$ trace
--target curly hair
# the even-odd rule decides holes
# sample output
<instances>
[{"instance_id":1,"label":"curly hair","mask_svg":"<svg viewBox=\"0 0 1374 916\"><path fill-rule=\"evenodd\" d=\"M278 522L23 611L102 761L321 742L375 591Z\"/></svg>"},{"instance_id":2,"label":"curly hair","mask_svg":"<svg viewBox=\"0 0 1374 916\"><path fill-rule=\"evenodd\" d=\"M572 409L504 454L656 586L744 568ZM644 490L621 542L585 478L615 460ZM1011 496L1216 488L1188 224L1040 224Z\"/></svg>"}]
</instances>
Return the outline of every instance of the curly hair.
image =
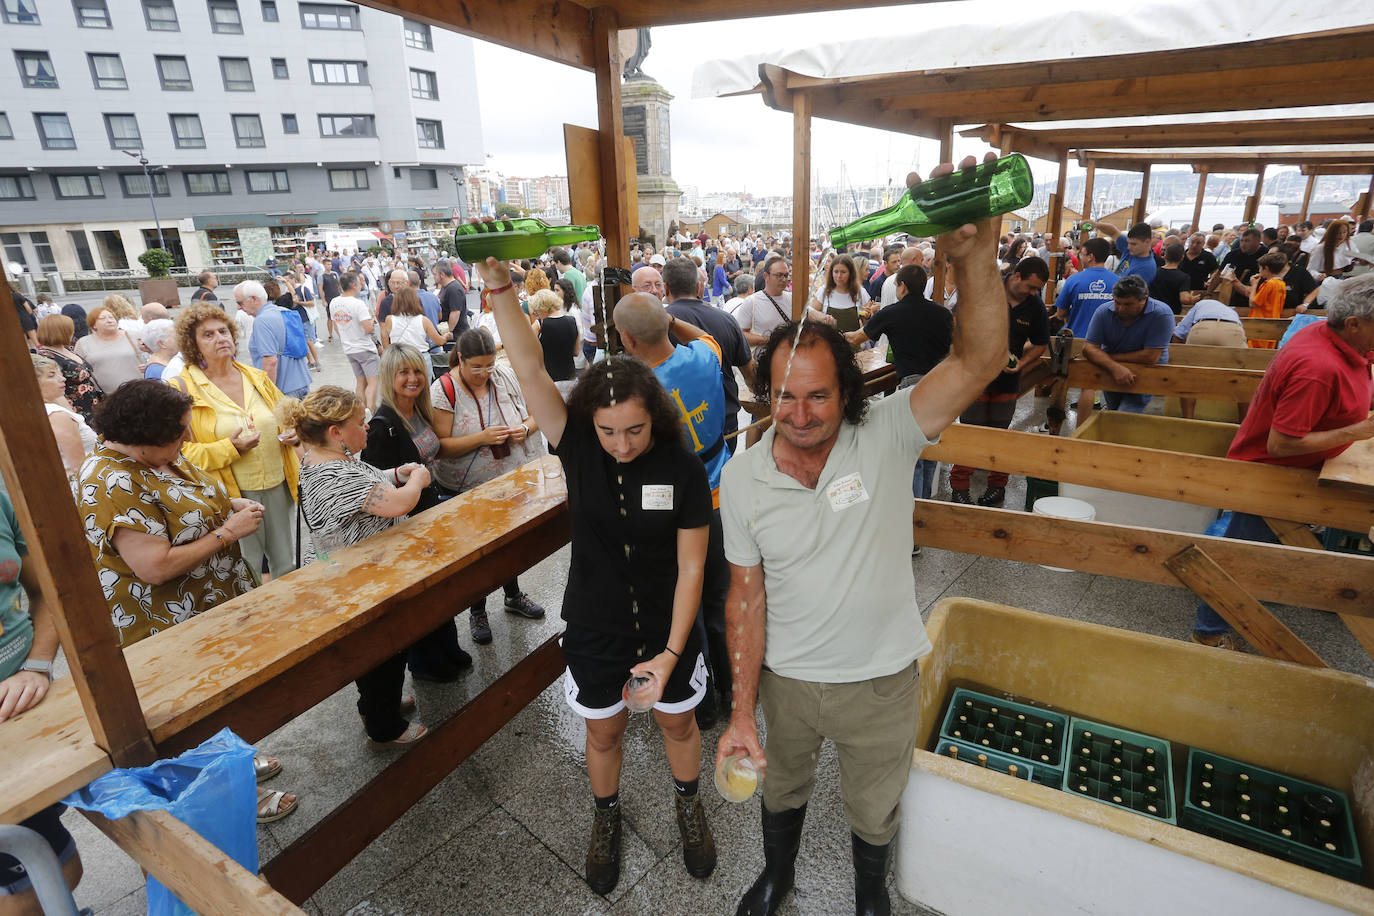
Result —
<instances>
[{"instance_id":1,"label":"curly hair","mask_svg":"<svg viewBox=\"0 0 1374 916\"><path fill-rule=\"evenodd\" d=\"M185 433L185 419L192 402L188 395L160 380L138 379L126 382L100 400L90 424L95 431L107 440L130 446L165 446L180 438Z\"/></svg>"},{"instance_id":2,"label":"curly hair","mask_svg":"<svg viewBox=\"0 0 1374 916\"><path fill-rule=\"evenodd\" d=\"M102 301L102 306L112 311L117 319L136 319L140 317L138 312L127 298L119 294L112 294L105 297Z\"/></svg>"},{"instance_id":3,"label":"curly hair","mask_svg":"<svg viewBox=\"0 0 1374 916\"><path fill-rule=\"evenodd\" d=\"M529 312L532 317L539 318L550 316L563 307L563 300L560 294L556 291L546 288L538 291L529 297L528 302Z\"/></svg>"},{"instance_id":4,"label":"curly hair","mask_svg":"<svg viewBox=\"0 0 1374 916\"><path fill-rule=\"evenodd\" d=\"M827 345L835 362L844 420L857 425L864 421L867 409L863 375L855 359L853 351L841 332L832 326L809 321L803 324L797 349ZM757 360L753 390L757 399L765 403L772 403L772 380L775 354L781 357L779 371L784 372L793 340L797 339L798 327L796 322L787 322L772 331Z\"/></svg>"},{"instance_id":5,"label":"curly hair","mask_svg":"<svg viewBox=\"0 0 1374 916\"><path fill-rule=\"evenodd\" d=\"M568 420L594 427L594 415L597 410L637 398L650 415L652 440L691 449L686 445L686 435L681 416L652 370L637 358L626 355L613 355L598 361L587 370L567 397Z\"/></svg>"},{"instance_id":6,"label":"curly hair","mask_svg":"<svg viewBox=\"0 0 1374 916\"><path fill-rule=\"evenodd\" d=\"M527 297L542 289L550 289L548 277L542 270L532 268L525 275L524 287Z\"/></svg>"},{"instance_id":7,"label":"curly hair","mask_svg":"<svg viewBox=\"0 0 1374 916\"><path fill-rule=\"evenodd\" d=\"M187 365L199 365L203 360L196 339L196 334L200 325L209 319L225 322L237 349L237 323L218 306L205 302L200 302L191 305L181 312L174 323L178 348Z\"/></svg>"},{"instance_id":8,"label":"curly hair","mask_svg":"<svg viewBox=\"0 0 1374 916\"><path fill-rule=\"evenodd\" d=\"M354 416L363 411L363 403L355 393L339 386L325 385L310 392L304 399L286 398L279 402L274 411L283 429L295 429L300 439L307 444L318 446L328 446L328 428L346 423Z\"/></svg>"}]
</instances>

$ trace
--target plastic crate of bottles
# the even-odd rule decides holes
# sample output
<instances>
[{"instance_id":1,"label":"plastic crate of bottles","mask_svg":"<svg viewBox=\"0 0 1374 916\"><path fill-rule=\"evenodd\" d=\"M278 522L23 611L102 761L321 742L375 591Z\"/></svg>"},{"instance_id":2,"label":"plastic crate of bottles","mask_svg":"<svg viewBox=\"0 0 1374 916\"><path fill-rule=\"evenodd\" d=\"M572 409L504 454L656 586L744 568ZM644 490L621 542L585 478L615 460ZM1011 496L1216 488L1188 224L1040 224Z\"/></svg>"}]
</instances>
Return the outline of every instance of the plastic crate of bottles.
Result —
<instances>
[{"instance_id":1,"label":"plastic crate of bottles","mask_svg":"<svg viewBox=\"0 0 1374 916\"><path fill-rule=\"evenodd\" d=\"M1064 736L1068 727L1068 716L961 688L954 690L939 737L1033 763L1032 780L1058 788L1061 784L1064 761Z\"/></svg>"},{"instance_id":2,"label":"plastic crate of bottles","mask_svg":"<svg viewBox=\"0 0 1374 916\"><path fill-rule=\"evenodd\" d=\"M1348 881L1363 881L1361 858L1355 838L1350 803L1343 792L1194 748L1189 752L1185 793L1180 823L1187 828L1308 867Z\"/></svg>"},{"instance_id":3,"label":"plastic crate of bottles","mask_svg":"<svg viewBox=\"0 0 1374 916\"><path fill-rule=\"evenodd\" d=\"M1328 527L1324 530L1321 539L1324 548L1332 551L1369 556L1374 555L1374 546L1367 534Z\"/></svg>"},{"instance_id":4,"label":"plastic crate of bottles","mask_svg":"<svg viewBox=\"0 0 1374 916\"><path fill-rule=\"evenodd\" d=\"M1068 759L1065 767L1063 786L1065 791L1173 824L1176 820L1171 764L1171 749L1169 741L1075 717L1072 721L1067 740Z\"/></svg>"},{"instance_id":5,"label":"plastic crate of bottles","mask_svg":"<svg viewBox=\"0 0 1374 916\"><path fill-rule=\"evenodd\" d=\"M1031 781L1035 766L1022 758L996 752L986 748L981 748L948 739L942 739L937 744L936 753L941 756L1004 773L1013 777Z\"/></svg>"}]
</instances>

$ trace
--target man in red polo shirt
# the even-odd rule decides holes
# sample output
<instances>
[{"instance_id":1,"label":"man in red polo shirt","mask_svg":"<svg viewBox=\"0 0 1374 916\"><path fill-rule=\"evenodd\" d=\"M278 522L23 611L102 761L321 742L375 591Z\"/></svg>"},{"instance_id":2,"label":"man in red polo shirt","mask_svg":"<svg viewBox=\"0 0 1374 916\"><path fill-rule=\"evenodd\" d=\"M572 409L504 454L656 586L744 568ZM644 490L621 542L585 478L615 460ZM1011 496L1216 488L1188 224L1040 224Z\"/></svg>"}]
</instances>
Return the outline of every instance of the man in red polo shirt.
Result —
<instances>
[{"instance_id":1,"label":"man in red polo shirt","mask_svg":"<svg viewBox=\"0 0 1374 916\"><path fill-rule=\"evenodd\" d=\"M1371 355L1374 351L1374 274L1347 282L1328 306L1326 320L1299 331L1278 353L1266 371L1249 410L1228 453L1229 458L1295 467L1317 467L1355 442L1374 437L1374 384L1371 380ZM1199 602L1192 640L1205 645L1239 650L1242 646L1226 621L1204 602ZM1261 516L1235 512L1224 536L1271 543L1278 540Z\"/></svg>"}]
</instances>

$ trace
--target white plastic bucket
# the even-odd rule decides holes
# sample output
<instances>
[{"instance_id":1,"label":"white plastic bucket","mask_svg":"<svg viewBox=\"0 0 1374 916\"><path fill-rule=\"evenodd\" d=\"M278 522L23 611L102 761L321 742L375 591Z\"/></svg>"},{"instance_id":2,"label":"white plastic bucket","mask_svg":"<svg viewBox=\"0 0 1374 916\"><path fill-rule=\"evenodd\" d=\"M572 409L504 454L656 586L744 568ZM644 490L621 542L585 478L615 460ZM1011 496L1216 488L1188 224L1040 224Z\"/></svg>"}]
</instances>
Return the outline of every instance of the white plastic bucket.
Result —
<instances>
[{"instance_id":1,"label":"white plastic bucket","mask_svg":"<svg viewBox=\"0 0 1374 916\"><path fill-rule=\"evenodd\" d=\"M1033 505L1033 514L1049 517L1080 521L1091 521L1095 519L1095 510L1093 505L1082 500L1059 496L1049 496L1037 499ZM1056 571L1073 571L1069 569L1041 564L1043 568Z\"/></svg>"}]
</instances>

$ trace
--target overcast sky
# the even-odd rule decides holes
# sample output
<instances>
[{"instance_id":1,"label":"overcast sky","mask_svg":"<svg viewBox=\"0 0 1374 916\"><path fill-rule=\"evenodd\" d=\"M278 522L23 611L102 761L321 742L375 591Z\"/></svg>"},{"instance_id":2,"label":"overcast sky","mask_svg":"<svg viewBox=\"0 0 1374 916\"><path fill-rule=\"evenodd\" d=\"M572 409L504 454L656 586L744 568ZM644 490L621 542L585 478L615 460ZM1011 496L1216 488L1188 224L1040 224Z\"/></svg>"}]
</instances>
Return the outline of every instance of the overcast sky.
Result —
<instances>
[{"instance_id":1,"label":"overcast sky","mask_svg":"<svg viewBox=\"0 0 1374 916\"><path fill-rule=\"evenodd\" d=\"M952 3L761 18L653 29L652 48L642 69L675 96L672 106L672 177L681 185L697 185L702 192L744 190L758 194L791 194L791 114L769 109L759 97L691 99L692 72L700 63L768 49L794 49L814 44L820 35L828 41L867 38L896 23L911 22L911 29L940 15L941 8L962 6ZM563 122L596 128L595 89L593 74L479 41L476 45L478 91L488 164L507 175L529 176L566 173L562 136ZM817 119L813 127L813 169L822 185L839 184L843 168L848 185L901 184L907 172L918 166L923 173L937 163L938 145L928 140ZM956 138L958 155L985 151L982 143Z\"/></svg>"}]
</instances>

